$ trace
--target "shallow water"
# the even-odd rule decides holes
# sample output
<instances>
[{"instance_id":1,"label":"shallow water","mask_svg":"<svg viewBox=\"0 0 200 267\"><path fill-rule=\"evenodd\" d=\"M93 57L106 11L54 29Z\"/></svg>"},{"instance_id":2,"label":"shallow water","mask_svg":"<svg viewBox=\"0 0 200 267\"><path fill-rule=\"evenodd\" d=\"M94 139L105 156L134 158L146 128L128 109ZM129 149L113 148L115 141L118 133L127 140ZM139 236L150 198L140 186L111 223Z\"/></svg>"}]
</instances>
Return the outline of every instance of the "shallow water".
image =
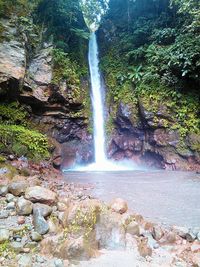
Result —
<instances>
[{"instance_id":1,"label":"shallow water","mask_svg":"<svg viewBox=\"0 0 200 267\"><path fill-rule=\"evenodd\" d=\"M105 201L109 201L114 198L121 197L127 201L130 209L143 215L144 217L153 221L169 225L177 225L191 227L200 227L200 175L194 173L188 172L151 171L123 171L119 172L73 172L65 173L65 175L67 182L86 184L90 184L94 185L94 189L91 192L92 195Z\"/></svg>"}]
</instances>

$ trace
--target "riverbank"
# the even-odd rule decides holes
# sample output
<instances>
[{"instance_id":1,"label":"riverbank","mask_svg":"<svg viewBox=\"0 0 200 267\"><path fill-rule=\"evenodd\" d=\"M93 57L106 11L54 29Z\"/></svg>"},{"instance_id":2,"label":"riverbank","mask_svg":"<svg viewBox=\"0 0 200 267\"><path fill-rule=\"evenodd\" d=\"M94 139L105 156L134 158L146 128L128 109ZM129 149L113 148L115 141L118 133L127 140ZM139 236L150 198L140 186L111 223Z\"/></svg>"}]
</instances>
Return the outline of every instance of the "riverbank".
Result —
<instances>
[{"instance_id":1,"label":"riverbank","mask_svg":"<svg viewBox=\"0 0 200 267\"><path fill-rule=\"evenodd\" d=\"M77 264L82 267L87 266L94 266L109 267L113 266L122 267L126 262L126 266L200 266L200 229L196 228L190 229L183 227L176 227L164 228L157 224L148 221L138 214L129 210L128 203L122 199L117 198L109 203L94 198L86 192L92 187L88 184L83 185L67 182L60 173L52 168L46 163L32 165L28 163L26 176L18 173L11 176L10 172L1 174L0 181L0 266L32 266L36 267L49 266L73 266ZM25 161L16 161L14 165L21 165Z\"/></svg>"}]
</instances>

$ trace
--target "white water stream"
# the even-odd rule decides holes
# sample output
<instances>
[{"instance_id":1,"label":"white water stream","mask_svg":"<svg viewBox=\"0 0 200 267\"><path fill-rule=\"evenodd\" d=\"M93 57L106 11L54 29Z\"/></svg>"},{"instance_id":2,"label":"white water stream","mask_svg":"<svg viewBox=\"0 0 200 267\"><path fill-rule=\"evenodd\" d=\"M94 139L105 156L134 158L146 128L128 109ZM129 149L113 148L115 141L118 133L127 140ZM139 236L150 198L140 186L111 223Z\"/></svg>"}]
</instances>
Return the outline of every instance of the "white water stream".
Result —
<instances>
[{"instance_id":1,"label":"white water stream","mask_svg":"<svg viewBox=\"0 0 200 267\"><path fill-rule=\"evenodd\" d=\"M93 112L94 138L94 163L84 167L78 167L74 170L81 171L116 171L131 170L135 169L134 164L130 164L130 162L119 162L121 163L111 161L107 159L106 155L105 140L106 140L105 133L104 107L104 88L101 81L101 77L99 67L98 46L97 42L96 33L92 32L90 36L88 57L90 73L91 81L91 96Z\"/></svg>"},{"instance_id":2,"label":"white water stream","mask_svg":"<svg viewBox=\"0 0 200 267\"><path fill-rule=\"evenodd\" d=\"M97 40L95 32L93 32L90 37L89 46L89 54L88 56L90 72L91 82L91 89L92 93L91 97L93 110L93 121L94 129L93 127L94 135L94 144L95 160L95 164L99 166L103 164L107 161L105 151L105 140L104 117L104 98L103 100L104 93L104 89L101 83L101 80L99 68L99 64L98 51Z\"/></svg>"}]
</instances>

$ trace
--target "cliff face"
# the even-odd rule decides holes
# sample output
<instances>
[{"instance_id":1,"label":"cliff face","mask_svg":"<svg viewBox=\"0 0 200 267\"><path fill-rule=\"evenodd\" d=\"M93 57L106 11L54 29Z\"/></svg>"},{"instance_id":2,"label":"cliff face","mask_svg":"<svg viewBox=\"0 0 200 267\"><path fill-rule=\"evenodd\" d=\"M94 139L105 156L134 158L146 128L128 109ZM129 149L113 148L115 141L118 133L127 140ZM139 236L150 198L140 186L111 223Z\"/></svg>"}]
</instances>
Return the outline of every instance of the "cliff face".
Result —
<instances>
[{"instance_id":1,"label":"cliff face","mask_svg":"<svg viewBox=\"0 0 200 267\"><path fill-rule=\"evenodd\" d=\"M81 82L80 90L75 95L68 86L66 81L62 80L57 85L53 80L54 65L53 58L53 45L50 43L41 42L34 51L29 49L30 45L29 41L26 35L26 31L20 30L20 25L18 25L16 19L3 20L4 30L0 44L0 96L2 103L7 102L19 101L21 105L25 105L29 113L31 123L37 129L51 137L56 148L54 152L54 163L57 168L63 163L66 167L69 161L70 165L76 161L79 163L92 161L92 145L91 136L88 132L89 119L87 115L86 108L85 99L88 94L88 84L87 79ZM38 38L36 35L34 38Z\"/></svg>"}]
</instances>

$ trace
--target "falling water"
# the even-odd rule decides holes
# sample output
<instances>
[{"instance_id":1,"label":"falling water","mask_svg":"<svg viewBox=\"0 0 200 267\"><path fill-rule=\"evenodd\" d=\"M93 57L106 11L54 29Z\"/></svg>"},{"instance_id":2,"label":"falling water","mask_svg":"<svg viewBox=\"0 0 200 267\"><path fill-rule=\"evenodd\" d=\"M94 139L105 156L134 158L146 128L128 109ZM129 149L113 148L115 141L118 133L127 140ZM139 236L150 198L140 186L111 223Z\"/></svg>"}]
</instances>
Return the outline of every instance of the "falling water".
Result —
<instances>
[{"instance_id":1,"label":"falling water","mask_svg":"<svg viewBox=\"0 0 200 267\"><path fill-rule=\"evenodd\" d=\"M90 72L92 97L91 96L92 102L93 112L94 134L94 142L95 158L95 162L97 165L101 165L107 161L105 151L105 140L104 117L104 105L103 101L104 89L101 83L101 79L100 75L99 66L98 49L96 36L95 32L92 32L90 37L89 46L89 56L88 54Z\"/></svg>"},{"instance_id":2,"label":"falling water","mask_svg":"<svg viewBox=\"0 0 200 267\"><path fill-rule=\"evenodd\" d=\"M88 56L90 72L91 82L91 94L93 113L94 137L95 162L87 166L75 166L71 171L116 171L131 170L135 169L135 165L128 162L117 162L117 163L107 159L105 150L105 129L104 124L105 126L104 115L104 88L101 82L101 77L99 67L98 48L96 35L93 31L90 36L89 47L89 52Z\"/></svg>"}]
</instances>

